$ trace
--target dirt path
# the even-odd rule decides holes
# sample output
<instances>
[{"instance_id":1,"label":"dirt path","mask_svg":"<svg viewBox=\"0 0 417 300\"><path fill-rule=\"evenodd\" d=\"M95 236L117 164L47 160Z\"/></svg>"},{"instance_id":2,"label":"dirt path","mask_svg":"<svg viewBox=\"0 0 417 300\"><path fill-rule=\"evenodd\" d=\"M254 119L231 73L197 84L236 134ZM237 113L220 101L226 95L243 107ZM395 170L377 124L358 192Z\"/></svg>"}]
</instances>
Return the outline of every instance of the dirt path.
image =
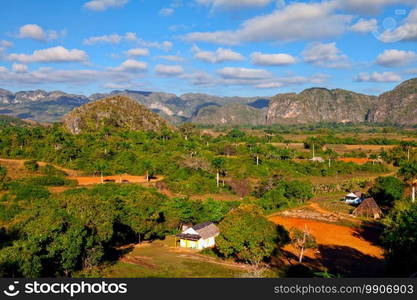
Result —
<instances>
[{"instance_id":1,"label":"dirt path","mask_svg":"<svg viewBox=\"0 0 417 300\"><path fill-rule=\"evenodd\" d=\"M135 176L124 174L122 175L108 176L104 176L102 179L100 176L81 176L69 177L69 179L77 181L79 186L84 186L97 184L101 184L103 179L104 182L127 183L147 184L151 184L160 181L162 181L165 177L161 176L156 177L158 178L152 179L148 182L145 177L146 176Z\"/></svg>"}]
</instances>

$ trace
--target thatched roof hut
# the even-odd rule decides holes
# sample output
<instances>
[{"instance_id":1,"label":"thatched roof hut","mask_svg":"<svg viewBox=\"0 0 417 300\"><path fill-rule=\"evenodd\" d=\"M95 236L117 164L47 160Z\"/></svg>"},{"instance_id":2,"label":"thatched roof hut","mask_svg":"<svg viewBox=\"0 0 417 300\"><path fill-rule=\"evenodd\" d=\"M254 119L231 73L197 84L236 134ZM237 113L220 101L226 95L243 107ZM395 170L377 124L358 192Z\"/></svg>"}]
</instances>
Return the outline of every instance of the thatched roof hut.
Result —
<instances>
[{"instance_id":1,"label":"thatched roof hut","mask_svg":"<svg viewBox=\"0 0 417 300\"><path fill-rule=\"evenodd\" d=\"M380 219L382 216L382 211L376 202L373 198L367 198L353 211L353 215L376 219Z\"/></svg>"}]
</instances>

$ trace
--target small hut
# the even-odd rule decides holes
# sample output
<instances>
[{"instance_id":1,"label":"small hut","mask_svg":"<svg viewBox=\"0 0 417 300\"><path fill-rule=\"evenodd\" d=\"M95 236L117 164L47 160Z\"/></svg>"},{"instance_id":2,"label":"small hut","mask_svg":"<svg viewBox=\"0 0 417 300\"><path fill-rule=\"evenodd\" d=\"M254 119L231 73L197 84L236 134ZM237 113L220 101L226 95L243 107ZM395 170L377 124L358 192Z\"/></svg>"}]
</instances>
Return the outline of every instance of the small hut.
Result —
<instances>
[{"instance_id":1,"label":"small hut","mask_svg":"<svg viewBox=\"0 0 417 300\"><path fill-rule=\"evenodd\" d=\"M376 202L373 198L368 198L364 200L363 200L361 204L353 211L353 215L358 216L364 217L368 218L379 219L381 218L383 213L382 212L380 208Z\"/></svg>"},{"instance_id":2,"label":"small hut","mask_svg":"<svg viewBox=\"0 0 417 300\"><path fill-rule=\"evenodd\" d=\"M185 248L190 248L202 250L202 249L214 247L215 245L215 239L220 233L219 229L214 223L210 222L206 222L190 227L186 225L182 227L183 229L182 233L177 235L178 238L180 238L180 247Z\"/></svg>"}]
</instances>

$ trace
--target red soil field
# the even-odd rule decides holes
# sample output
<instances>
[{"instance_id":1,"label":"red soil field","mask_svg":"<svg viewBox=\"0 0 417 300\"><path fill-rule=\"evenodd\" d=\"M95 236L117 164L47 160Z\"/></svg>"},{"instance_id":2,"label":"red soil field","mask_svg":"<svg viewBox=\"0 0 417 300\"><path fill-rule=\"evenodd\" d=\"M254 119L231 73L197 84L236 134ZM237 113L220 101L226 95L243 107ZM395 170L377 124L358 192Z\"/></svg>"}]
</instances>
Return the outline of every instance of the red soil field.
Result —
<instances>
[{"instance_id":1,"label":"red soil field","mask_svg":"<svg viewBox=\"0 0 417 300\"><path fill-rule=\"evenodd\" d=\"M336 160L340 161L345 162L347 163L352 162L359 165L363 165L370 162L373 162L374 160L366 158L339 158Z\"/></svg>"},{"instance_id":2,"label":"red soil field","mask_svg":"<svg viewBox=\"0 0 417 300\"><path fill-rule=\"evenodd\" d=\"M276 224L284 226L288 230L294 227L303 230L306 225L310 232L316 239L318 245L338 246L343 246L355 249L363 254L375 257L381 259L383 256L383 250L375 245L370 241L363 238L360 230L356 230L351 228L338 225L324 223L316 221L304 219L288 218L278 216L274 216L269 219ZM287 246L287 251L293 252L292 246Z\"/></svg>"}]
</instances>

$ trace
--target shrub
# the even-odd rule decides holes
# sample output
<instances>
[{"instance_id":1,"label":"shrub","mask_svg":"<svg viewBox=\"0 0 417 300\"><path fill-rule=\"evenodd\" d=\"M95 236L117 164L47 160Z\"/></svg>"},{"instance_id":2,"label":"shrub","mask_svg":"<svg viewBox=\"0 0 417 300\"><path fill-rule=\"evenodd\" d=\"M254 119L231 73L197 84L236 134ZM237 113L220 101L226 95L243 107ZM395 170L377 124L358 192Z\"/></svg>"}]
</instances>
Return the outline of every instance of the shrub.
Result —
<instances>
[{"instance_id":1,"label":"shrub","mask_svg":"<svg viewBox=\"0 0 417 300\"><path fill-rule=\"evenodd\" d=\"M257 206L251 205L242 205L228 213L224 220L219 224L220 234L217 240L217 248L220 253L226 257L233 257L240 261L256 264L266 259L270 258L276 249L283 246L289 241L288 232L283 229L277 230L277 226L271 222L263 215L261 210Z\"/></svg>"},{"instance_id":2,"label":"shrub","mask_svg":"<svg viewBox=\"0 0 417 300\"><path fill-rule=\"evenodd\" d=\"M377 178L375 185L367 192L381 205L386 206L393 206L394 202L402 198L404 191L404 186L403 182L399 179L395 177L391 176L381 177Z\"/></svg>"},{"instance_id":3,"label":"shrub","mask_svg":"<svg viewBox=\"0 0 417 300\"><path fill-rule=\"evenodd\" d=\"M33 172L37 172L39 169L39 164L34 160L29 160L24 162L24 165L26 169Z\"/></svg>"}]
</instances>

